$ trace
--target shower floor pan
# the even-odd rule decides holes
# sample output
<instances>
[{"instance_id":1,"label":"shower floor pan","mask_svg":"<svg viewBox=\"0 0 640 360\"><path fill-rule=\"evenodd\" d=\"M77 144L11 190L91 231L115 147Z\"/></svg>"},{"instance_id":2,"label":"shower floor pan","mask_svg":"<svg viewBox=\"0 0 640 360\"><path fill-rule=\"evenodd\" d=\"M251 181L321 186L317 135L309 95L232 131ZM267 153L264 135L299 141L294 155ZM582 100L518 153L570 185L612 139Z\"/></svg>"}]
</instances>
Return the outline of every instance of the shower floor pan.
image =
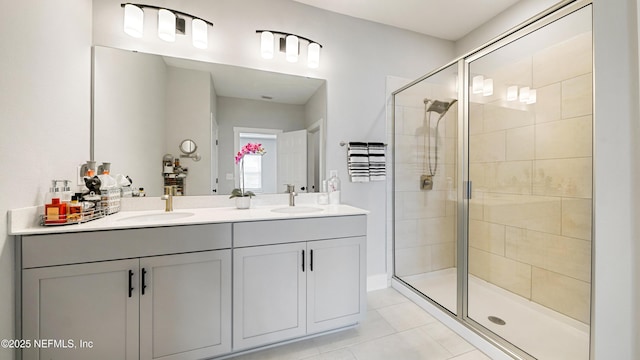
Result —
<instances>
[{"instance_id":1,"label":"shower floor pan","mask_svg":"<svg viewBox=\"0 0 640 360\"><path fill-rule=\"evenodd\" d=\"M474 276L469 277L469 317L503 338L539 359L584 360L589 359L589 326L583 323L509 292ZM434 272L401 277L403 280L446 308L455 311L456 301L456 268L450 268ZM488 318L495 317L505 321L505 325L497 324Z\"/></svg>"}]
</instances>

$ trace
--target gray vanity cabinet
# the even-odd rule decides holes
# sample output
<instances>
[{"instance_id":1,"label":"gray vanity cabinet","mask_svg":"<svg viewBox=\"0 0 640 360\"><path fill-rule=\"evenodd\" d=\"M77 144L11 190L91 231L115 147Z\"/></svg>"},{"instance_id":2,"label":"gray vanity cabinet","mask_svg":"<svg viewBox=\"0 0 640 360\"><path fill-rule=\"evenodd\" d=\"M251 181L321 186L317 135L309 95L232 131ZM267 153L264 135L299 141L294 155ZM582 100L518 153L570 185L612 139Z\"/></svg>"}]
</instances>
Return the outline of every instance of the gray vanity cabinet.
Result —
<instances>
[{"instance_id":1,"label":"gray vanity cabinet","mask_svg":"<svg viewBox=\"0 0 640 360\"><path fill-rule=\"evenodd\" d=\"M336 329L361 321L366 307L366 242L365 237L352 237L330 240L308 242L309 270L307 274L307 333L313 333Z\"/></svg>"},{"instance_id":2,"label":"gray vanity cabinet","mask_svg":"<svg viewBox=\"0 0 640 360\"><path fill-rule=\"evenodd\" d=\"M19 236L17 240L18 265L22 271L17 272L18 300L17 338L33 341L20 354L24 360L74 359L173 360L197 360L214 358L263 346L355 325L363 319L366 309L366 215L335 216L237 222Z\"/></svg>"},{"instance_id":3,"label":"gray vanity cabinet","mask_svg":"<svg viewBox=\"0 0 640 360\"><path fill-rule=\"evenodd\" d=\"M362 216L250 222L234 224L233 331L234 335L233 350L241 350L356 324L362 319L366 309L366 260L366 218Z\"/></svg>"},{"instance_id":4,"label":"gray vanity cabinet","mask_svg":"<svg viewBox=\"0 0 640 360\"><path fill-rule=\"evenodd\" d=\"M213 357L231 351L231 251L231 224L216 224L169 228L142 229L89 233L31 236L23 237L21 246L23 260L22 283L22 339L74 340L75 349L57 347L24 349L22 359L127 359L195 360ZM98 243L106 242L111 252L99 251ZM75 264L75 255L83 260L90 259L99 261ZM176 254L180 248L189 252ZM44 255L35 260L32 254ZM125 260L107 260L112 257Z\"/></svg>"},{"instance_id":5,"label":"gray vanity cabinet","mask_svg":"<svg viewBox=\"0 0 640 360\"><path fill-rule=\"evenodd\" d=\"M306 273L302 270L303 254L306 249L306 243L293 243L276 245L249 247L234 250L233 313L233 331L234 335L233 346L234 350L241 350L306 335Z\"/></svg>"},{"instance_id":6,"label":"gray vanity cabinet","mask_svg":"<svg viewBox=\"0 0 640 360\"><path fill-rule=\"evenodd\" d=\"M145 258L140 259L141 276L146 280L140 289L140 359L184 360L189 359L203 359L230 352L231 348L231 315L229 310L231 306L231 250L220 250L194 253Z\"/></svg>"},{"instance_id":7,"label":"gray vanity cabinet","mask_svg":"<svg viewBox=\"0 0 640 360\"><path fill-rule=\"evenodd\" d=\"M138 260L134 259L31 269L23 270L23 292L22 339L37 340L73 341L72 347L79 347L72 350L61 346L47 343L47 347L32 343L30 348L23 349L22 358L26 360L43 359L121 359L129 360L138 359L138 309L139 294L136 289L129 297L128 291L130 271L138 269ZM131 277L131 281L137 283L137 271Z\"/></svg>"}]
</instances>

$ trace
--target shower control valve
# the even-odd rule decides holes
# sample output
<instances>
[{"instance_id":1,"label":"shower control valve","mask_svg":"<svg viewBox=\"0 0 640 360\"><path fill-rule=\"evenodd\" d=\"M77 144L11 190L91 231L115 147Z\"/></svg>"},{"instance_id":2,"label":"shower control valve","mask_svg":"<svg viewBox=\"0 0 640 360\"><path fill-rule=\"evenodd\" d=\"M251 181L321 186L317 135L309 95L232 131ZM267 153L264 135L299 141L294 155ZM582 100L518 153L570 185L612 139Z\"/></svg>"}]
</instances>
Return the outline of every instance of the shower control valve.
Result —
<instances>
[{"instance_id":1,"label":"shower control valve","mask_svg":"<svg viewBox=\"0 0 640 360\"><path fill-rule=\"evenodd\" d=\"M422 175L420 178L420 189L423 190L432 190L433 188L433 176L431 175Z\"/></svg>"}]
</instances>

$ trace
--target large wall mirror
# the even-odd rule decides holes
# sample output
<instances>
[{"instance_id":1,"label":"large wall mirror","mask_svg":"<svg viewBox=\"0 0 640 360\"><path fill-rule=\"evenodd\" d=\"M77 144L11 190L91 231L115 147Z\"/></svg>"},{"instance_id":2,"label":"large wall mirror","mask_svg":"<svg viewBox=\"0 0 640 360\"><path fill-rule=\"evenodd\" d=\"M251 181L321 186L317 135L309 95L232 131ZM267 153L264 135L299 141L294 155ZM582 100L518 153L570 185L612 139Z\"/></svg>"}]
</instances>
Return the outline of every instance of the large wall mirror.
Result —
<instances>
[{"instance_id":1,"label":"large wall mirror","mask_svg":"<svg viewBox=\"0 0 640 360\"><path fill-rule=\"evenodd\" d=\"M161 196L164 184L182 181L184 195L229 194L239 183L240 174L233 155L247 142L261 142L267 150L260 164L255 164L248 170L258 193L284 193L287 184L295 184L298 191L318 191L320 180L325 172L326 97L326 80L250 69L96 46L93 55L93 107L91 152L93 161L111 163L111 173L131 176L135 188L143 187L148 196ZM179 148L187 138L197 147L196 153L187 154ZM169 160L174 164L173 169L168 168Z\"/></svg>"}]
</instances>

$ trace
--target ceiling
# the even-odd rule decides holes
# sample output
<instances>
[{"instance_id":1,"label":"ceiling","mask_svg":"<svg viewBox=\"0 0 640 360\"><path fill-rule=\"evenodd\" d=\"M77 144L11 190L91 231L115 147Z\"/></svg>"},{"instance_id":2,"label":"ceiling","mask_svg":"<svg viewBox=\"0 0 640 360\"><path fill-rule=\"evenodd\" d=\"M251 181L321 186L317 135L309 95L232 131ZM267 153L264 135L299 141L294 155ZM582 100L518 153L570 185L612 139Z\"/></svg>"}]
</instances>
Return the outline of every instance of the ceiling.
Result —
<instances>
[{"instance_id":1,"label":"ceiling","mask_svg":"<svg viewBox=\"0 0 640 360\"><path fill-rule=\"evenodd\" d=\"M215 85L216 96L220 96L258 100L267 100L278 103L297 105L305 105L309 100L324 83L324 80L286 74L258 70L241 67L163 56L164 61L167 65L179 68L209 72Z\"/></svg>"},{"instance_id":2,"label":"ceiling","mask_svg":"<svg viewBox=\"0 0 640 360\"><path fill-rule=\"evenodd\" d=\"M311 6L346 15L384 24L452 41L456 41L516 3L521 0L293 0Z\"/></svg>"}]
</instances>

